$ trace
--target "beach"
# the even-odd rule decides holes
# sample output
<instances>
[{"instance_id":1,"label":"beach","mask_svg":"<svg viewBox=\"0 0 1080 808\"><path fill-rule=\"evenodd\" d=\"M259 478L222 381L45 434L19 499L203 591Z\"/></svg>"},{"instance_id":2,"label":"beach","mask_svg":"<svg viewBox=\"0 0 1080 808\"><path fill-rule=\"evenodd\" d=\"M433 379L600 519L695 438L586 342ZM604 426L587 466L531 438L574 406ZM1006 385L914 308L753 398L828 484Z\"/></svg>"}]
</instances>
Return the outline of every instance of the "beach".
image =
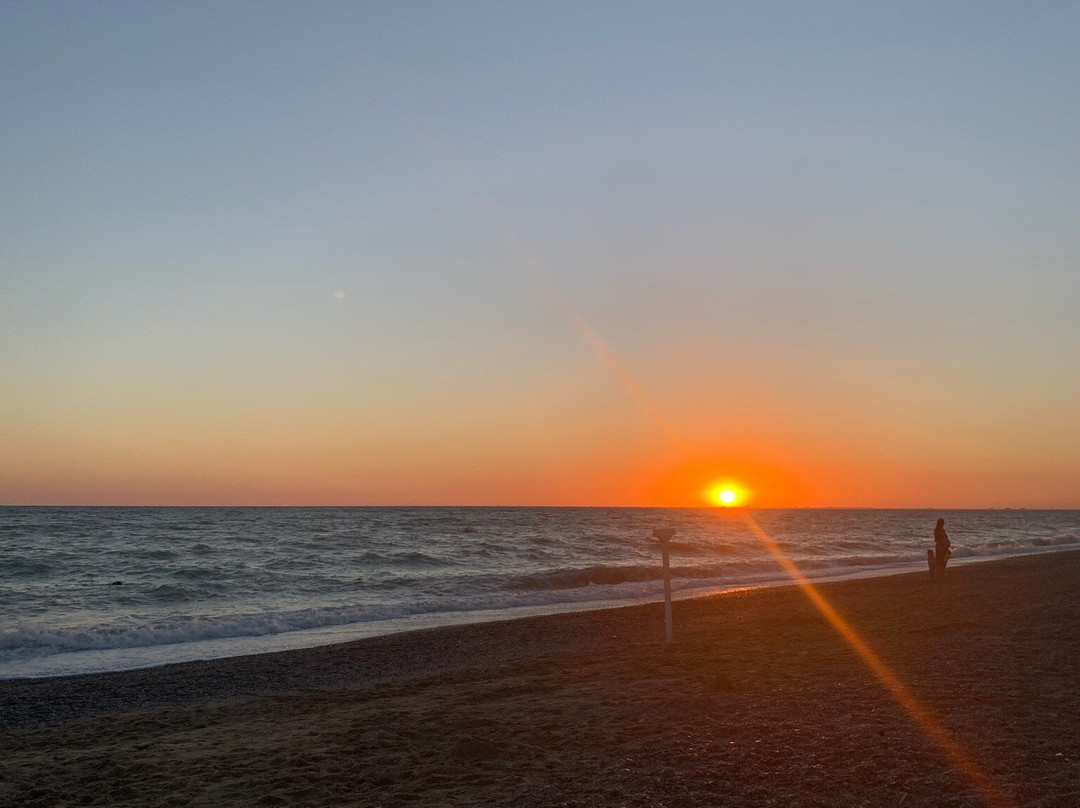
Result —
<instances>
[{"instance_id":1,"label":"beach","mask_svg":"<svg viewBox=\"0 0 1080 808\"><path fill-rule=\"evenodd\" d=\"M821 584L817 590L981 774L967 777L889 689L797 586L753 589L675 602L675 644L665 647L661 604L432 629L304 650L87 676L0 681L0 805L30 806L93 805L232 805L755 806L975 806L980 805L1075 806L1080 799L1080 552L1063 552L959 566L938 586L923 572Z\"/></svg>"}]
</instances>

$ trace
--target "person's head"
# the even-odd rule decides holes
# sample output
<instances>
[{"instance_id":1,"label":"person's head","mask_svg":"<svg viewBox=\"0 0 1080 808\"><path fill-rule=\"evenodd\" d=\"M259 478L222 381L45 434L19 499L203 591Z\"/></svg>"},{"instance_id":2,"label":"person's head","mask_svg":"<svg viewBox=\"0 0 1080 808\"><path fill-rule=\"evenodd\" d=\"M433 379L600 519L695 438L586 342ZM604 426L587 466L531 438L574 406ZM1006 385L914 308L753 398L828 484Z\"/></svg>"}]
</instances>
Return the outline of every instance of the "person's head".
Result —
<instances>
[{"instance_id":1,"label":"person's head","mask_svg":"<svg viewBox=\"0 0 1080 808\"><path fill-rule=\"evenodd\" d=\"M937 521L937 527L943 527L945 522L944 518L939 518Z\"/></svg>"}]
</instances>

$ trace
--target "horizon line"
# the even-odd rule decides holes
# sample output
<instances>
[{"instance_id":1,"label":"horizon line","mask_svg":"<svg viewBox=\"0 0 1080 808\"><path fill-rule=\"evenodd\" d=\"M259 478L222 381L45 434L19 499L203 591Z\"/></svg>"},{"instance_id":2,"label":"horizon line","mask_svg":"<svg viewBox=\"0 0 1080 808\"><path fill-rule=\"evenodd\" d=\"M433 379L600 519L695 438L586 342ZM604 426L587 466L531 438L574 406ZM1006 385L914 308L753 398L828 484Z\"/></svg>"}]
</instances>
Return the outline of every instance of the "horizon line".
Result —
<instances>
[{"instance_id":1,"label":"horizon line","mask_svg":"<svg viewBox=\"0 0 1080 808\"><path fill-rule=\"evenodd\" d=\"M778 506L654 505L572 505L498 504L326 504L101 504L67 503L0 503L0 508L109 508L184 509L230 508L243 509L269 508L292 509L306 508L347 509L395 509L416 508L420 509L457 508L490 509L496 508L521 509L687 510L707 510L721 512L796 510L862 510L961 511L1011 510L1022 511L1080 511L1080 506L956 506L934 505L905 506L883 505L800 505Z\"/></svg>"}]
</instances>

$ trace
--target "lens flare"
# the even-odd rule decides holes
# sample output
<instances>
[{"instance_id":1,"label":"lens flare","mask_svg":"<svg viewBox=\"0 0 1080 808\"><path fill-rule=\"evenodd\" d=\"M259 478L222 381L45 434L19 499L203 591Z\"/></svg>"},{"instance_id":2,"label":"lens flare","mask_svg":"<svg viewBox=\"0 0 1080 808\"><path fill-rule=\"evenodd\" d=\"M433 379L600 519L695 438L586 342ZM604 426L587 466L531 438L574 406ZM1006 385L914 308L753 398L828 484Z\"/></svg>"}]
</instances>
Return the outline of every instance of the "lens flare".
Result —
<instances>
[{"instance_id":1,"label":"lens flare","mask_svg":"<svg viewBox=\"0 0 1080 808\"><path fill-rule=\"evenodd\" d=\"M748 512L743 512L742 518L763 547L769 552L824 618L857 655L890 695L907 713L910 719L937 748L950 765L991 808L1017 808L1017 804L999 789L991 777L915 695L824 596L816 586L810 582Z\"/></svg>"}]
</instances>

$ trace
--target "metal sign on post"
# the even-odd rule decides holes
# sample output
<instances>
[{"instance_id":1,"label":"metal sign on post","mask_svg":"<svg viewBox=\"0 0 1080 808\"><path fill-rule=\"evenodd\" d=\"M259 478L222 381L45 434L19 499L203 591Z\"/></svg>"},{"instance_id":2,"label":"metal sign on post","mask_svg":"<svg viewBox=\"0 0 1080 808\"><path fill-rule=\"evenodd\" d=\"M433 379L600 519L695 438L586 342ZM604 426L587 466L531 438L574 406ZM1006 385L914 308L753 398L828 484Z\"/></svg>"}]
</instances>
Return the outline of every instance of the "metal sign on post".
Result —
<instances>
[{"instance_id":1,"label":"metal sign on post","mask_svg":"<svg viewBox=\"0 0 1080 808\"><path fill-rule=\"evenodd\" d=\"M653 536L659 541L661 546L664 583L665 609L666 643L670 645L673 641L673 630L670 569L669 556L669 541L675 534L675 529L654 529Z\"/></svg>"}]
</instances>

